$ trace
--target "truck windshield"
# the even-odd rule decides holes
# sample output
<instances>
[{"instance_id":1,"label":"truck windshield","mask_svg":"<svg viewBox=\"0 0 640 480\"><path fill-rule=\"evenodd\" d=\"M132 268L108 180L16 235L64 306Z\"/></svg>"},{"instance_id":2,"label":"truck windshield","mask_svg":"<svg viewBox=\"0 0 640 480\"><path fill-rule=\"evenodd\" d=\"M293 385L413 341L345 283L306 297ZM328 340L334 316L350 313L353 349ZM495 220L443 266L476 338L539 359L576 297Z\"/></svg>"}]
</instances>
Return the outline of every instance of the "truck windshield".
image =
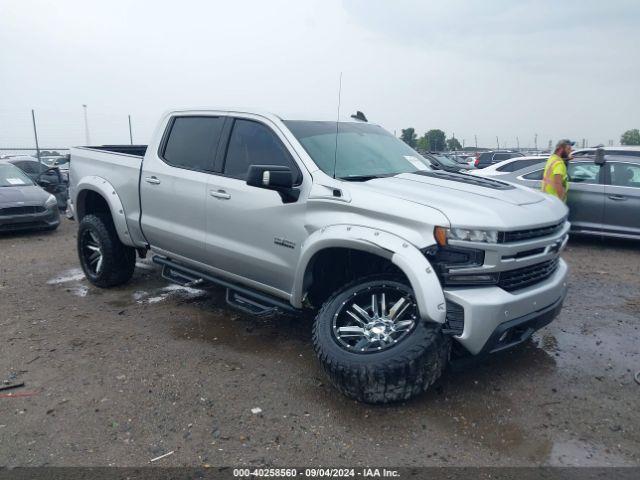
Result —
<instances>
[{"instance_id":1,"label":"truck windshield","mask_svg":"<svg viewBox=\"0 0 640 480\"><path fill-rule=\"evenodd\" d=\"M0 163L0 187L6 187L29 186L33 185L31 179L18 168L10 164L4 164Z\"/></svg>"},{"instance_id":2,"label":"truck windshield","mask_svg":"<svg viewBox=\"0 0 640 480\"><path fill-rule=\"evenodd\" d=\"M400 173L411 173L420 170L430 170L429 163L409 146L378 126L365 123L318 121L284 121L285 124L302 145L319 168L328 175L333 176L335 162L335 177L345 179L364 179L396 175Z\"/></svg>"}]
</instances>

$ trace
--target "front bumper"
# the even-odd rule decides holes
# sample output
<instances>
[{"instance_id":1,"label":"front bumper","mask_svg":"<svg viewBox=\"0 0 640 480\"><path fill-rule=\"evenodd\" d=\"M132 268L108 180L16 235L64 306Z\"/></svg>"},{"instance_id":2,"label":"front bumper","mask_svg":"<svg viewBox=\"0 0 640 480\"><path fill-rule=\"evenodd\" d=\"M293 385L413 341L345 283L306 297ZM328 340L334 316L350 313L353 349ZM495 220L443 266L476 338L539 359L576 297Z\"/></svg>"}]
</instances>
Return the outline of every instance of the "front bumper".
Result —
<instances>
[{"instance_id":1,"label":"front bumper","mask_svg":"<svg viewBox=\"0 0 640 480\"><path fill-rule=\"evenodd\" d=\"M533 286L510 293L496 286L449 289L444 290L446 300L461 305L464 311L464 326L462 334L453 337L474 356L504 349L526 340L533 331L547 324L557 315L567 292L567 282L568 266L561 258L557 270L546 280ZM509 329L513 329L513 339L509 338L510 333L503 339L504 345L495 342ZM522 327L528 325L522 331L523 335L519 336L515 327Z\"/></svg>"},{"instance_id":2,"label":"front bumper","mask_svg":"<svg viewBox=\"0 0 640 480\"><path fill-rule=\"evenodd\" d=\"M59 225L60 221L59 211L56 204L54 207L45 211L46 212L21 215L8 215L0 216L0 232L8 232L28 230L51 229Z\"/></svg>"}]
</instances>

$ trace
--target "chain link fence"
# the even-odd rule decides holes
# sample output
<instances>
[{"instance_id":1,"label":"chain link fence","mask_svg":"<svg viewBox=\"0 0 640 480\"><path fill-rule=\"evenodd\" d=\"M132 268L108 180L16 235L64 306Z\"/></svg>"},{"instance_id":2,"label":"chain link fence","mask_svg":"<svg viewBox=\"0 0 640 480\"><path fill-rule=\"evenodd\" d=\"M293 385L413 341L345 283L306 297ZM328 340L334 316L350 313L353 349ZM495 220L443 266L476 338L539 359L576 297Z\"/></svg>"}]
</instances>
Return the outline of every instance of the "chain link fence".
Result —
<instances>
[{"instance_id":1,"label":"chain link fence","mask_svg":"<svg viewBox=\"0 0 640 480\"><path fill-rule=\"evenodd\" d=\"M140 130L136 131L135 117L128 114L95 112L81 107L73 111L37 109L13 110L0 109L0 158L20 155L39 156L51 156L68 154L70 146L85 145L118 144L143 143L147 142L151 124L147 118Z\"/></svg>"}]
</instances>

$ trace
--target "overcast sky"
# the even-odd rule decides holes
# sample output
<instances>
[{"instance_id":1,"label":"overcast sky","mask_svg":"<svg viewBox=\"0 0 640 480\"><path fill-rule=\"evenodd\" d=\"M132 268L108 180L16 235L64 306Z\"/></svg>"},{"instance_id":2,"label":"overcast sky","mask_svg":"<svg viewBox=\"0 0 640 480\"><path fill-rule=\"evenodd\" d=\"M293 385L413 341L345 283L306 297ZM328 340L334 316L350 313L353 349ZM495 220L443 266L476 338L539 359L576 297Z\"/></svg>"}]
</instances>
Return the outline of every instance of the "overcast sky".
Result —
<instances>
[{"instance_id":1,"label":"overcast sky","mask_svg":"<svg viewBox=\"0 0 640 480\"><path fill-rule=\"evenodd\" d=\"M419 133L438 127L471 146L475 134L481 146L495 146L496 135L504 145L533 146L535 132L540 146L562 137L587 138L591 144L614 140L617 145L622 131L640 126L640 3L636 0L485 0L481 1L441 0L338 0L200 1L60 0L56 1L0 0L0 146L32 145L30 109L35 108L42 142L46 147L84 143L82 104L87 104L92 143L128 143L127 113L132 115L135 142L146 143L162 110L184 106L255 106L288 117L335 117L339 74L343 72L342 109L345 114L360 109L373 121L393 132L412 125Z\"/></svg>"}]
</instances>

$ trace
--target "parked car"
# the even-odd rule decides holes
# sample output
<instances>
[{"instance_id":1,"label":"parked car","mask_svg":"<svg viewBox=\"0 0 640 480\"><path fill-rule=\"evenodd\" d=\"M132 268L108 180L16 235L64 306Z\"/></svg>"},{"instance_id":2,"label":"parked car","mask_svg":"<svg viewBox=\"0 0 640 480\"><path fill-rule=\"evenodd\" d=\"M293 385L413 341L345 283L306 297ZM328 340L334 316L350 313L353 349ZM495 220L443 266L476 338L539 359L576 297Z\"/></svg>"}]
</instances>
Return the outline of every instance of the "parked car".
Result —
<instances>
[{"instance_id":1,"label":"parked car","mask_svg":"<svg viewBox=\"0 0 640 480\"><path fill-rule=\"evenodd\" d=\"M56 197L59 208L64 211L67 205L68 191L68 171L62 172L58 166L50 167L41 163L36 158L15 157L3 160L12 164L21 169L34 182Z\"/></svg>"},{"instance_id":2,"label":"parked car","mask_svg":"<svg viewBox=\"0 0 640 480\"><path fill-rule=\"evenodd\" d=\"M559 256L567 241L566 206L556 198L508 183L429 168L410 147L377 125L356 121L325 121L286 120L271 114L248 110L218 111L199 109L164 114L149 147L110 146L73 148L71 152L71 199L78 225L77 245L80 263L89 281L102 288L126 283L135 271L136 251L163 266L164 278L186 285L213 283L227 288L227 303L254 315L270 315L279 310L296 316L305 309L315 311L312 339L318 359L337 388L348 396L371 404L405 400L424 391L438 378L449 361L451 341L476 359L518 345L557 316L566 293L567 266Z\"/></svg>"},{"instance_id":3,"label":"parked car","mask_svg":"<svg viewBox=\"0 0 640 480\"><path fill-rule=\"evenodd\" d=\"M460 162L460 163L468 165L472 170L477 168L476 167L475 165L476 161L476 157L471 155L465 154L467 155L459 155L456 157L456 161Z\"/></svg>"},{"instance_id":4,"label":"parked car","mask_svg":"<svg viewBox=\"0 0 640 480\"><path fill-rule=\"evenodd\" d=\"M433 168L447 171L456 172L473 169L474 168L467 165L459 163L448 156L442 154L432 153L426 153L421 156L426 159Z\"/></svg>"},{"instance_id":5,"label":"parked car","mask_svg":"<svg viewBox=\"0 0 640 480\"><path fill-rule=\"evenodd\" d=\"M580 149L576 149L573 153L573 157L575 158L588 155L592 156L595 155L597 148L602 148L606 155L612 155L627 156L640 157L640 146L619 146L617 147L592 147Z\"/></svg>"},{"instance_id":6,"label":"parked car","mask_svg":"<svg viewBox=\"0 0 640 480\"><path fill-rule=\"evenodd\" d=\"M569 183L567 202L572 233L624 238L640 239L640 156L611 154L604 150L601 164L596 163L596 156L580 155L569 161L567 168ZM546 159L510 172L501 172L484 169L473 173L481 177L492 178L518 183L539 190L541 186Z\"/></svg>"},{"instance_id":7,"label":"parked car","mask_svg":"<svg viewBox=\"0 0 640 480\"><path fill-rule=\"evenodd\" d=\"M488 166L482 169L477 169L472 172L472 174L485 177L491 176L492 177L500 177L515 171L518 171L529 166L536 165L546 162L548 157L540 156L525 156L521 157L514 157Z\"/></svg>"},{"instance_id":8,"label":"parked car","mask_svg":"<svg viewBox=\"0 0 640 480\"><path fill-rule=\"evenodd\" d=\"M475 169L475 157L467 155L456 155L454 159L454 160L463 165L467 165L470 169Z\"/></svg>"},{"instance_id":9,"label":"parked car","mask_svg":"<svg viewBox=\"0 0 640 480\"><path fill-rule=\"evenodd\" d=\"M56 229L59 224L59 213L56 198L38 186L21 170L8 162L0 161L0 232L4 232L35 229L50 230Z\"/></svg>"},{"instance_id":10,"label":"parked car","mask_svg":"<svg viewBox=\"0 0 640 480\"><path fill-rule=\"evenodd\" d=\"M474 166L479 169L483 169L490 165L512 158L517 157L523 157L524 154L507 150L497 150L495 151L481 152L476 156L476 160Z\"/></svg>"}]
</instances>

